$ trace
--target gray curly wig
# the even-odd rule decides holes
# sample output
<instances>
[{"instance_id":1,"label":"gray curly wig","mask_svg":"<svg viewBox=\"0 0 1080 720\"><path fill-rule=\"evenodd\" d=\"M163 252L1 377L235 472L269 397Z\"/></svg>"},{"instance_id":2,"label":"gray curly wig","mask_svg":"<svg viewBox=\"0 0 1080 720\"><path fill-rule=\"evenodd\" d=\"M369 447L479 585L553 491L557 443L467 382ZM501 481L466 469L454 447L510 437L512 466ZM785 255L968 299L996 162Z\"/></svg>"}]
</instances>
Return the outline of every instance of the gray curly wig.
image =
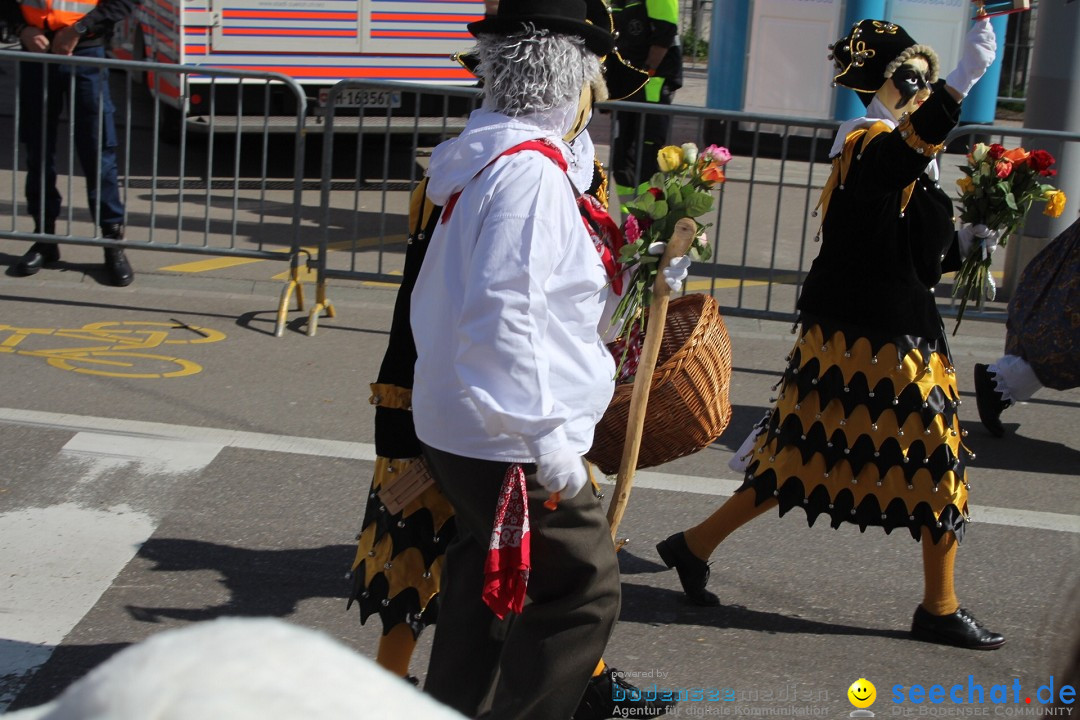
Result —
<instances>
[{"instance_id":1,"label":"gray curly wig","mask_svg":"<svg viewBox=\"0 0 1080 720\"><path fill-rule=\"evenodd\" d=\"M509 35L481 34L477 40L476 53L480 61L475 73L483 78L484 106L512 117L540 112L576 104L585 85L602 86L602 68L599 58L586 48L583 40L575 36L552 33L548 30L531 27L526 31Z\"/></svg>"}]
</instances>

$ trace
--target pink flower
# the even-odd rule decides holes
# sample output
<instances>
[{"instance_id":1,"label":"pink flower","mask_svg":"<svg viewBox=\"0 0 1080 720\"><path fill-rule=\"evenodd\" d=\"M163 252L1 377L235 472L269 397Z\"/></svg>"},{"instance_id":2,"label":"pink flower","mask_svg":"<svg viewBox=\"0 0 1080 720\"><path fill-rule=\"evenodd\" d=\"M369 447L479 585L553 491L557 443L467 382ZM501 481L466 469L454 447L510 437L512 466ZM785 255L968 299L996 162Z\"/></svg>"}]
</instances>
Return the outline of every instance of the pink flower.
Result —
<instances>
[{"instance_id":1,"label":"pink flower","mask_svg":"<svg viewBox=\"0 0 1080 720\"><path fill-rule=\"evenodd\" d=\"M641 237L642 233L642 229L636 217L632 214L628 214L625 221L623 231L626 242L630 244L636 243Z\"/></svg>"},{"instance_id":2,"label":"pink flower","mask_svg":"<svg viewBox=\"0 0 1080 720\"><path fill-rule=\"evenodd\" d=\"M716 163L722 166L727 164L731 160L732 155L726 147L718 146L714 144L707 147L700 157L705 162L702 164Z\"/></svg>"},{"instance_id":3,"label":"pink flower","mask_svg":"<svg viewBox=\"0 0 1080 720\"><path fill-rule=\"evenodd\" d=\"M1000 179L1006 178L1012 173L1013 167L1013 163L1008 160L1002 159L995 164L994 168L996 176Z\"/></svg>"}]
</instances>

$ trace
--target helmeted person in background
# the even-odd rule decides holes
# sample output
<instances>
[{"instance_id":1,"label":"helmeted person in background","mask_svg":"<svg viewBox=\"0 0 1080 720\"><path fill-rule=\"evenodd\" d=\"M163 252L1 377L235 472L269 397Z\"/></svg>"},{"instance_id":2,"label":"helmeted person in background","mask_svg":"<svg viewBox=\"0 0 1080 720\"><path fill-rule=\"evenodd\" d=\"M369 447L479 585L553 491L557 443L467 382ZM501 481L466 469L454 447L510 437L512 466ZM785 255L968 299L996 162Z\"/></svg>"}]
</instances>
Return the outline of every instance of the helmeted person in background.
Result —
<instances>
[{"instance_id":1,"label":"helmeted person in background","mask_svg":"<svg viewBox=\"0 0 1080 720\"><path fill-rule=\"evenodd\" d=\"M997 44L989 21L980 18L968 33L958 67L939 81L938 58L931 48L917 43L899 26L887 21L863 20L833 46L837 84L857 91L867 106L866 116L842 123L832 149L833 169L822 195L822 244L797 301L802 331L789 356L776 401L742 459L745 480L739 490L705 521L660 543L657 548L666 565L677 568L686 596L700 605L717 605L720 599L706 589L709 557L730 533L766 511L802 508L810 525L824 515L835 529L846 523L907 531L922 544L924 595L914 614L910 631L916 639L974 649L997 649L1006 639L980 625L956 598L953 573L956 553L968 521L967 461L974 457L963 445L956 376L933 291L943 272L958 268L973 237L961 238L954 228L952 199L939 187L935 156L959 118L961 101L993 61Z\"/></svg>"},{"instance_id":2,"label":"helmeted person in background","mask_svg":"<svg viewBox=\"0 0 1080 720\"><path fill-rule=\"evenodd\" d=\"M1000 414L1015 403L1028 400L1042 387L1063 390L1080 387L1080 220L1077 220L1039 252L1024 269L1008 307L1005 355L992 364L975 364L974 379L978 410L982 423L993 436L1000 437L1005 434Z\"/></svg>"},{"instance_id":3,"label":"helmeted person in background","mask_svg":"<svg viewBox=\"0 0 1080 720\"><path fill-rule=\"evenodd\" d=\"M602 78L600 58L614 49L610 31L587 22L584 0L501 0L496 14L468 26L477 40L478 74L483 80L483 106L471 115L462 135L435 148L429 170L428 197L443 209L412 295L411 322L417 353L412 398L413 420L425 460L455 510L456 534L446 551L439 613L424 690L468 716L547 719L572 717L609 639L620 605L618 566L605 514L582 458L613 392L614 361L600 338L612 278L579 213L576 187L567 172L582 165L568 139L578 136L591 114L591 87ZM509 557L512 576L500 573Z\"/></svg>"},{"instance_id":4,"label":"helmeted person in background","mask_svg":"<svg viewBox=\"0 0 1080 720\"><path fill-rule=\"evenodd\" d=\"M679 0L613 0L611 7L616 26L618 51L628 63L647 72L650 79L639 91L628 97L627 101L666 106L672 104L676 91L683 85L683 60L679 28ZM663 113L649 113L644 107L642 113L619 111L613 134L613 175L619 196L636 196L640 185L647 182L658 171L657 152L668 142L670 115Z\"/></svg>"},{"instance_id":5,"label":"helmeted person in background","mask_svg":"<svg viewBox=\"0 0 1080 720\"><path fill-rule=\"evenodd\" d=\"M117 139L107 69L85 65L36 63L28 60L19 63L20 140L25 144L27 172L25 190L28 211L34 220L34 232L55 236L62 200L57 185L56 152L59 118L67 106L73 126L75 151L85 178L90 215L105 239L123 240L125 212L119 189L116 153ZM107 39L114 25L132 14L137 0L1 0L4 16L26 52L104 59ZM56 243L35 242L14 267L15 274L31 275L61 257ZM112 285L125 286L133 281L132 269L122 248L108 247L104 249L105 270Z\"/></svg>"}]
</instances>

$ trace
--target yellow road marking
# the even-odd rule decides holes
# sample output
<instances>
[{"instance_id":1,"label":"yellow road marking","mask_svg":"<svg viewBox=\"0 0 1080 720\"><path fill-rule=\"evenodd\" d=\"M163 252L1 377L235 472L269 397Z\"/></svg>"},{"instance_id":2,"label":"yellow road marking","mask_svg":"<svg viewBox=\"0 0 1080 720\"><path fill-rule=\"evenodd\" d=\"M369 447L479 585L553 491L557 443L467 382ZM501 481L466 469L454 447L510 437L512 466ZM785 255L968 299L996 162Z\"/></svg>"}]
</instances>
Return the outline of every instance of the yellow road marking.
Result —
<instances>
[{"instance_id":1,"label":"yellow road marking","mask_svg":"<svg viewBox=\"0 0 1080 720\"><path fill-rule=\"evenodd\" d=\"M399 287L401 283L399 283L368 281L363 281L362 284L367 286L382 287L392 288ZM402 271L395 270L390 272L389 274L398 276L403 274Z\"/></svg>"},{"instance_id":2,"label":"yellow road marking","mask_svg":"<svg viewBox=\"0 0 1080 720\"><path fill-rule=\"evenodd\" d=\"M161 267L159 270L173 272L194 273L218 270L250 264L264 262L264 259L256 258L224 257L216 257L207 259L194 261ZM355 241L338 241L328 244L328 251L335 251L353 248L367 248L383 244L390 245L404 243L408 236L401 234L381 238L362 238ZM315 275L302 268L301 280L315 280ZM314 256L318 251L318 246L306 246L301 249ZM291 279L291 274L287 271L272 278L276 280ZM272 251L276 253L289 253L291 249L284 248Z\"/></svg>"},{"instance_id":3,"label":"yellow road marking","mask_svg":"<svg viewBox=\"0 0 1080 720\"><path fill-rule=\"evenodd\" d=\"M253 263L261 262L264 260L258 259L231 257L217 257L209 259L194 261L167 266L158 269L162 271L194 273L221 269Z\"/></svg>"}]
</instances>

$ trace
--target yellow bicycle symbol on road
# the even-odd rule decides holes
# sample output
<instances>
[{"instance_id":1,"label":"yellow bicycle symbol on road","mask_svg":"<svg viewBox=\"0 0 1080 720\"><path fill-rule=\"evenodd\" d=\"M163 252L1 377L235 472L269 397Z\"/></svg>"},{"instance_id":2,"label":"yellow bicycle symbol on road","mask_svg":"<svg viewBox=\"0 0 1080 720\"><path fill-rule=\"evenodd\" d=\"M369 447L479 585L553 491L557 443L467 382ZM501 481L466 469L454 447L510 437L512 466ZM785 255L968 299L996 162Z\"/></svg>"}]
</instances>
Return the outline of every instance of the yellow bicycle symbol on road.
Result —
<instances>
[{"instance_id":1,"label":"yellow bicycle symbol on road","mask_svg":"<svg viewBox=\"0 0 1080 720\"><path fill-rule=\"evenodd\" d=\"M174 322L119 321L90 323L78 328L29 328L0 324L0 337L10 333L0 344L0 352L44 358L50 366L79 373L110 377L135 378L174 378L200 373L202 366L190 360L142 351L166 345L198 344L216 342L226 338L221 331ZM24 340L48 337L91 344L33 349L23 347Z\"/></svg>"}]
</instances>

